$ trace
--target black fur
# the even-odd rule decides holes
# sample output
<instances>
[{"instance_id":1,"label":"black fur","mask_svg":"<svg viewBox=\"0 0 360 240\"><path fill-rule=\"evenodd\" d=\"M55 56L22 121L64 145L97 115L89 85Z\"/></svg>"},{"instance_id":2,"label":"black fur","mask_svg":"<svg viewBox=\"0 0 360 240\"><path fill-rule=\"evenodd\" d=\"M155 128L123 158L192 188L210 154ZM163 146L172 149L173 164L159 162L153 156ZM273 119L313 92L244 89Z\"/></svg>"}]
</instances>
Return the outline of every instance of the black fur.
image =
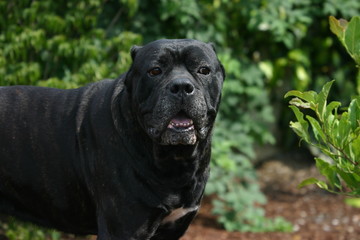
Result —
<instances>
[{"instance_id":1,"label":"black fur","mask_svg":"<svg viewBox=\"0 0 360 240\"><path fill-rule=\"evenodd\" d=\"M65 90L26 86L0 87L0 212L45 226L76 234L98 234L98 240L152 239L180 239L197 211L192 211L176 221L164 223L163 219L173 210L179 208L189 208L199 206L209 172L211 133L221 96L221 90L225 74L212 46L195 40L159 40L140 47L131 48L133 63L129 71L115 80L105 80L77 89ZM169 128L169 124L177 115L193 120L195 130L179 131ZM204 66L210 69L210 74L199 74L199 68ZM161 68L161 73L153 76L149 71L155 67ZM174 81L179 82L174 88Z\"/></svg>"}]
</instances>

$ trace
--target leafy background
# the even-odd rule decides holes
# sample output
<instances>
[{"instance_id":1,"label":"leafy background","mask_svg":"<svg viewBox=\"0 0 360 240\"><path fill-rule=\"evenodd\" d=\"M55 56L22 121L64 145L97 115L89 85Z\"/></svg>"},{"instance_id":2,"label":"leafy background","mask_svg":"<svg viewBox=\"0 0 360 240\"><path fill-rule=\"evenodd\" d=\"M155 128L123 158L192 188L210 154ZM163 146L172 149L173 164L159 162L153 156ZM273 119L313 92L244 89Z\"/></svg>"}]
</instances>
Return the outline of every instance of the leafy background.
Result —
<instances>
[{"instance_id":1,"label":"leafy background","mask_svg":"<svg viewBox=\"0 0 360 240\"><path fill-rule=\"evenodd\" d=\"M329 32L328 15L347 19L360 13L360 2L356 0L210 0L77 0L52 1L48 0L0 0L0 85L27 84L63 88L73 88L106 78L115 78L128 69L131 62L129 50L132 45L140 45L159 38L192 38L217 44L217 52L227 72L221 108L214 134L212 174L205 194L213 196L214 213L219 215L219 220L228 230L257 231L290 230L291 226L281 218L274 220L267 219L260 205L265 203L266 199L260 190L254 168L254 160L262 157L255 148L267 144L282 149L297 147L298 141L288 128L288 122L292 117L282 96L290 89L303 91L308 89L319 90L324 83L334 78L337 82L330 95L348 106L349 96L360 93L360 84L352 61L335 37ZM23 225L10 222L4 225L9 233L22 229Z\"/></svg>"}]
</instances>

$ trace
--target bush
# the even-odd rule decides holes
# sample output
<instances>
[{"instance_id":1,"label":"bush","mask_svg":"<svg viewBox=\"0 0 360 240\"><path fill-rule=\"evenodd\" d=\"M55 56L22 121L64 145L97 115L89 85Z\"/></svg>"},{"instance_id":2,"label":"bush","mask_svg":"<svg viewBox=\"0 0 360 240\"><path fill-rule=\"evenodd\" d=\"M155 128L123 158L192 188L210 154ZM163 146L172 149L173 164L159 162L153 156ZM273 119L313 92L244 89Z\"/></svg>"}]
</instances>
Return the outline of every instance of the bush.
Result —
<instances>
[{"instance_id":1,"label":"bush","mask_svg":"<svg viewBox=\"0 0 360 240\"><path fill-rule=\"evenodd\" d=\"M307 143L319 149L327 158L315 158L317 167L322 175L326 177L328 183L314 178L306 179L299 186L304 186L310 184L316 184L320 187L331 192L356 196L360 196L360 170L358 166L360 162L360 125L359 121L360 117L360 97L356 97L350 104L348 108L340 110L341 103L333 101L327 104L327 99L333 80L324 86L322 90L318 93L311 91L307 92L291 91L285 96L297 96L289 102L292 104L291 108L296 116L297 122L291 122L291 127L298 136ZM304 114L298 108L305 108L313 111L316 117L312 117L310 113L304 119ZM342 180L346 184L347 188L343 188Z\"/></svg>"},{"instance_id":2,"label":"bush","mask_svg":"<svg viewBox=\"0 0 360 240\"><path fill-rule=\"evenodd\" d=\"M42 229L36 226L26 223L21 223L17 221L12 218L10 218L7 222L7 223L2 224L2 227L5 233L9 240L60 240L61 236L59 232L48 230Z\"/></svg>"},{"instance_id":3,"label":"bush","mask_svg":"<svg viewBox=\"0 0 360 240\"><path fill-rule=\"evenodd\" d=\"M27 84L63 88L75 88L97 80L108 78L115 78L121 73L127 70L131 62L129 50L132 45L141 43L141 36L130 32L124 31L114 36L109 37L105 29L97 27L103 3L99 0L66 1L65 3L60 1L30 1L14 0L14 1L0 1L0 11L8 14L0 16L0 29L4 29L0 32L0 85L18 85Z\"/></svg>"},{"instance_id":4,"label":"bush","mask_svg":"<svg viewBox=\"0 0 360 240\"><path fill-rule=\"evenodd\" d=\"M289 124L298 136L307 143L319 149L328 158L320 157L315 158L317 167L322 175L326 178L327 182L313 178L304 180L300 185L317 184L319 187L331 192L345 194L351 196L360 196L360 170L359 166L360 162L360 96L355 96L348 107L340 109L341 103L336 101L327 102L327 100L333 81L324 84L323 90L318 93L311 91L304 92L296 91L291 91L286 94L285 97L291 96L295 97L290 101L291 107L296 117L297 121ZM338 20L330 16L330 22L331 30L337 35L344 46L359 68L360 60L360 17L353 17L349 23L343 19ZM311 110L304 115L299 109L306 109Z\"/></svg>"},{"instance_id":5,"label":"bush","mask_svg":"<svg viewBox=\"0 0 360 240\"><path fill-rule=\"evenodd\" d=\"M211 175L205 193L208 195L215 195L217 196L213 202L213 213L218 216L218 220L228 231L250 231L254 232L269 231L291 231L292 226L283 219L279 218L275 221L266 218L265 213L261 206L266 203L266 199L260 189L257 179L256 173L251 161L255 157L255 153L253 149L255 142L273 142L274 139L267 129L266 124L273 121L273 117L270 113L272 109L266 105L267 97L263 90L264 86L261 75L256 67L249 64L243 64L233 59L227 54L220 54L220 58L227 72L227 77L223 92L223 98L218 119L216 123L213 140Z\"/></svg>"}]
</instances>

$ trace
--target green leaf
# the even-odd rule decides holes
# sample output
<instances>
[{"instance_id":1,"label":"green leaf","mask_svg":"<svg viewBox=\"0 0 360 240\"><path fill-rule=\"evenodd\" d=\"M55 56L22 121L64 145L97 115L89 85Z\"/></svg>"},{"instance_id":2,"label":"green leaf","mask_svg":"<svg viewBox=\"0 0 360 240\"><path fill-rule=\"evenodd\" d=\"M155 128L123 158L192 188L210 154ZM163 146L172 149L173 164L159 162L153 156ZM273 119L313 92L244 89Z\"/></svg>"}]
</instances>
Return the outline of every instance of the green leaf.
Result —
<instances>
[{"instance_id":1,"label":"green leaf","mask_svg":"<svg viewBox=\"0 0 360 240\"><path fill-rule=\"evenodd\" d=\"M294 113L298 122L291 122L290 124L291 126L299 136L303 138L305 141L310 142L310 139L308 131L308 122L305 120L304 119L303 114L298 108L294 106L290 106Z\"/></svg>"},{"instance_id":2,"label":"green leaf","mask_svg":"<svg viewBox=\"0 0 360 240\"><path fill-rule=\"evenodd\" d=\"M345 34L346 29L348 25L348 23L347 21L343 19L339 19L339 20L332 16L329 17L330 30L339 38L342 43L344 42Z\"/></svg>"},{"instance_id":3,"label":"green leaf","mask_svg":"<svg viewBox=\"0 0 360 240\"><path fill-rule=\"evenodd\" d=\"M329 163L319 158L315 158L316 164L316 166L322 175L325 176L329 183L332 189L336 188L334 187L341 188L340 180L339 179L337 175L336 167L335 167Z\"/></svg>"},{"instance_id":4,"label":"green leaf","mask_svg":"<svg viewBox=\"0 0 360 240\"><path fill-rule=\"evenodd\" d=\"M311 80L309 75L304 67L305 66L299 65L298 64L295 68L295 74L296 78L294 79L296 88L302 90L306 89L308 87L310 80Z\"/></svg>"},{"instance_id":5,"label":"green leaf","mask_svg":"<svg viewBox=\"0 0 360 240\"><path fill-rule=\"evenodd\" d=\"M334 102L331 102L326 106L325 117L326 118L331 115L333 115L334 108L335 109L336 109L341 106L341 103L336 101L332 101Z\"/></svg>"},{"instance_id":6,"label":"green leaf","mask_svg":"<svg viewBox=\"0 0 360 240\"><path fill-rule=\"evenodd\" d=\"M291 120L290 125L290 126L293 130L300 138L304 139L306 134L305 134L303 129L300 123L298 122L292 122Z\"/></svg>"},{"instance_id":7,"label":"green leaf","mask_svg":"<svg viewBox=\"0 0 360 240\"><path fill-rule=\"evenodd\" d=\"M345 32L345 44L348 51L351 56L356 62L359 66L360 64L360 18L358 15L357 17L353 17L349 23L347 28Z\"/></svg>"},{"instance_id":8,"label":"green leaf","mask_svg":"<svg viewBox=\"0 0 360 240\"><path fill-rule=\"evenodd\" d=\"M349 206L360 208L360 198L348 198L346 199L345 200L346 204L351 205Z\"/></svg>"},{"instance_id":9,"label":"green leaf","mask_svg":"<svg viewBox=\"0 0 360 240\"><path fill-rule=\"evenodd\" d=\"M301 92L302 91L293 90L288 92L287 92L284 97L285 98L289 97L290 96L294 96L302 99L310 103L314 103L316 99L317 95L317 93L313 91Z\"/></svg>"},{"instance_id":10,"label":"green leaf","mask_svg":"<svg viewBox=\"0 0 360 240\"><path fill-rule=\"evenodd\" d=\"M318 115L321 122L325 121L324 120L324 116L326 111L327 99L330 89L334 81L334 80L331 81L326 83L323 87L319 94L318 93L317 98L316 100L318 104L317 111L318 109Z\"/></svg>"},{"instance_id":11,"label":"green leaf","mask_svg":"<svg viewBox=\"0 0 360 240\"><path fill-rule=\"evenodd\" d=\"M314 134L315 137L317 141L321 141L326 142L326 137L318 121L309 115L305 117L309 120L309 121L312 127Z\"/></svg>"},{"instance_id":12,"label":"green leaf","mask_svg":"<svg viewBox=\"0 0 360 240\"><path fill-rule=\"evenodd\" d=\"M326 183L322 181L315 178L309 178L301 182L298 186L298 188L300 188L310 185L315 184L319 186L317 187L319 187L326 190L328 189L328 187Z\"/></svg>"},{"instance_id":13,"label":"green leaf","mask_svg":"<svg viewBox=\"0 0 360 240\"><path fill-rule=\"evenodd\" d=\"M289 102L289 104L293 105L297 107L304 108L311 108L311 104L307 102L304 102L299 98L296 97L292 99Z\"/></svg>"},{"instance_id":14,"label":"green leaf","mask_svg":"<svg viewBox=\"0 0 360 240\"><path fill-rule=\"evenodd\" d=\"M340 168L336 168L337 173L338 173L343 180L344 180L348 187L352 189L353 190L358 188L359 186L359 181L354 177L355 173L351 172L347 172Z\"/></svg>"},{"instance_id":15,"label":"green leaf","mask_svg":"<svg viewBox=\"0 0 360 240\"><path fill-rule=\"evenodd\" d=\"M359 105L360 97L355 98L357 99L352 100L349 106L348 111L349 115L349 119L351 126L352 130L355 131L355 129L359 127L360 114L360 107Z\"/></svg>"},{"instance_id":16,"label":"green leaf","mask_svg":"<svg viewBox=\"0 0 360 240\"><path fill-rule=\"evenodd\" d=\"M360 161L360 135L357 135L355 139L354 138L350 145L350 157L355 160L355 161L359 163Z\"/></svg>"},{"instance_id":17,"label":"green leaf","mask_svg":"<svg viewBox=\"0 0 360 240\"><path fill-rule=\"evenodd\" d=\"M349 121L348 120L348 114L349 113L345 112L341 115L341 118L339 122L338 135L338 140L339 146L342 150L344 148L346 143L348 142L349 136L351 130L351 126Z\"/></svg>"},{"instance_id":18,"label":"green leaf","mask_svg":"<svg viewBox=\"0 0 360 240\"><path fill-rule=\"evenodd\" d=\"M334 117L332 120L331 127L329 123L328 129L329 129L328 133L330 138L330 143L334 144L334 145L338 146L340 145L339 140L339 133L338 135L339 129L339 119L338 119Z\"/></svg>"},{"instance_id":19,"label":"green leaf","mask_svg":"<svg viewBox=\"0 0 360 240\"><path fill-rule=\"evenodd\" d=\"M310 178L303 180L298 186L298 188L301 188L309 185L316 184L319 180L315 178Z\"/></svg>"},{"instance_id":20,"label":"green leaf","mask_svg":"<svg viewBox=\"0 0 360 240\"><path fill-rule=\"evenodd\" d=\"M259 63L259 67L262 72L263 72L267 79L273 79L274 71L274 67L272 62L270 61L263 61Z\"/></svg>"},{"instance_id":21,"label":"green leaf","mask_svg":"<svg viewBox=\"0 0 360 240\"><path fill-rule=\"evenodd\" d=\"M338 122L337 117L337 110L341 105L341 103L339 102L334 101L330 103L326 106L325 116L324 114L324 119L325 129L332 129L334 124L335 124L337 120ZM332 132L333 131L329 132L332 133Z\"/></svg>"}]
</instances>

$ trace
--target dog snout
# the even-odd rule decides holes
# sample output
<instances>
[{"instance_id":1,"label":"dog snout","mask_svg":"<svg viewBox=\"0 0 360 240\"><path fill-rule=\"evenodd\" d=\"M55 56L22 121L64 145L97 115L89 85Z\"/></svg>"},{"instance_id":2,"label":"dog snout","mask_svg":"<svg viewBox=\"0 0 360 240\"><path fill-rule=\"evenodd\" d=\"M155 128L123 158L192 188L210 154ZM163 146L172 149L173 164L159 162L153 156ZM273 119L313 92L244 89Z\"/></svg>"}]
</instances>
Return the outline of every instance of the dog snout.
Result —
<instances>
[{"instance_id":1,"label":"dog snout","mask_svg":"<svg viewBox=\"0 0 360 240\"><path fill-rule=\"evenodd\" d=\"M194 93L195 88L194 86L190 80L186 78L177 78L170 83L169 90L172 95L175 95L181 97L191 95L195 94Z\"/></svg>"}]
</instances>

